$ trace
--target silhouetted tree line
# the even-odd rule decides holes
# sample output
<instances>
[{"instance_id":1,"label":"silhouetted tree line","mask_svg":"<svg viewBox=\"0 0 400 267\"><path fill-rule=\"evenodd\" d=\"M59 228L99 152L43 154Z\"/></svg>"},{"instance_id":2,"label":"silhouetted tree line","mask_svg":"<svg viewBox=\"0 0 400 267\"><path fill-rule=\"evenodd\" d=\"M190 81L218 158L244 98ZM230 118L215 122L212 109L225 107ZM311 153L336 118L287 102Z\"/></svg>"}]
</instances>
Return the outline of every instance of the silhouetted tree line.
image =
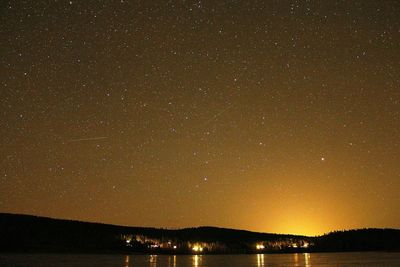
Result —
<instances>
[{"instance_id":1,"label":"silhouetted tree line","mask_svg":"<svg viewBox=\"0 0 400 267\"><path fill-rule=\"evenodd\" d=\"M314 250L321 251L381 251L400 250L400 230L394 229L358 229L360 230L337 231L315 238Z\"/></svg>"},{"instance_id":2,"label":"silhouetted tree line","mask_svg":"<svg viewBox=\"0 0 400 267\"><path fill-rule=\"evenodd\" d=\"M203 253L247 253L260 252L255 249L255 243L265 242L265 252L346 251L389 250L400 250L400 230L390 229L366 229L336 232L317 237L263 233L212 227L204 227L180 229L175 230L137 227L129 227L55 219L25 215L20 215L0 213L0 252L43 252L88 253L92 252L101 253L187 253L191 252L191 244L198 242L205 244ZM294 248L290 244L311 244L306 248L302 247Z\"/></svg>"}]
</instances>

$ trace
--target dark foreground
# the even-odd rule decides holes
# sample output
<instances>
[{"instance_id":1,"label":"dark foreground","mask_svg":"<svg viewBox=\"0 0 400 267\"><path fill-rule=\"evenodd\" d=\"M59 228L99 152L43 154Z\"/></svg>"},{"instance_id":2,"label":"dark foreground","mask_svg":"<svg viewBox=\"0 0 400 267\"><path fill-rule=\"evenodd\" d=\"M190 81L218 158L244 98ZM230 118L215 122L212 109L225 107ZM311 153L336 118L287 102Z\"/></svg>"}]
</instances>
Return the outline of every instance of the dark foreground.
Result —
<instances>
[{"instance_id":1,"label":"dark foreground","mask_svg":"<svg viewBox=\"0 0 400 267\"><path fill-rule=\"evenodd\" d=\"M239 230L210 227L191 228L175 230L135 227L129 227L54 219L24 215L17 215L0 213L0 253L58 253L73 254L78 253L101 254L169 254L173 255L184 254L250 254L283 253L336 252L363 251L400 251L400 230L392 229L365 229L334 232L326 235L315 237L262 233Z\"/></svg>"},{"instance_id":2,"label":"dark foreground","mask_svg":"<svg viewBox=\"0 0 400 267\"><path fill-rule=\"evenodd\" d=\"M170 267L199 267L203 266L212 267L228 266L233 267L261 267L272 266L276 267L291 266L302 266L306 267L317 266L333 267L348 266L384 266L389 267L400 266L400 253L370 252L350 252L346 253L307 253L285 254L263 254L241 255L97 255L81 254L77 255L71 254L0 254L0 266L9 267L13 266L28 267L37 267L35 266L48 267L56 266L65 267L85 267L89 266L106 267L128 267L133 266Z\"/></svg>"}]
</instances>

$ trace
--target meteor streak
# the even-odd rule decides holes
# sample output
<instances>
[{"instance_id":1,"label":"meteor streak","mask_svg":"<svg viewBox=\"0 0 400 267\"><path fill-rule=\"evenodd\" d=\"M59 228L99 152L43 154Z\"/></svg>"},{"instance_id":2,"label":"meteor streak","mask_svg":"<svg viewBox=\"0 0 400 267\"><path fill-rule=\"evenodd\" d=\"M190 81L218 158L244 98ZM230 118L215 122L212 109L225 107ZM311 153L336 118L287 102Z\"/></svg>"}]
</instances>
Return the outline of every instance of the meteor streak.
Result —
<instances>
[{"instance_id":1,"label":"meteor streak","mask_svg":"<svg viewBox=\"0 0 400 267\"><path fill-rule=\"evenodd\" d=\"M87 141L100 140L109 138L107 137L92 137L90 138L84 138L76 139L72 139L68 141L69 143L74 142Z\"/></svg>"}]
</instances>

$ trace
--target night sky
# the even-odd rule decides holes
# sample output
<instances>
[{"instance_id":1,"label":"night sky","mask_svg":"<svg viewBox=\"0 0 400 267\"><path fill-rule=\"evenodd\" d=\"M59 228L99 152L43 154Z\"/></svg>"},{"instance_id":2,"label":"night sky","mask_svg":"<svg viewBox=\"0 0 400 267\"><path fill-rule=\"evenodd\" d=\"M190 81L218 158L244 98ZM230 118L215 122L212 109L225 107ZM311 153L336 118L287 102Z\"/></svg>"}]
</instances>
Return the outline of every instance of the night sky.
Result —
<instances>
[{"instance_id":1,"label":"night sky","mask_svg":"<svg viewBox=\"0 0 400 267\"><path fill-rule=\"evenodd\" d=\"M176 228L206 225L271 232L315 235L335 230L369 227L400 228L400 2L395 0L379 1L286 1L282 0L260 1L45 1L0 1L0 117L0 211L126 225Z\"/></svg>"}]
</instances>

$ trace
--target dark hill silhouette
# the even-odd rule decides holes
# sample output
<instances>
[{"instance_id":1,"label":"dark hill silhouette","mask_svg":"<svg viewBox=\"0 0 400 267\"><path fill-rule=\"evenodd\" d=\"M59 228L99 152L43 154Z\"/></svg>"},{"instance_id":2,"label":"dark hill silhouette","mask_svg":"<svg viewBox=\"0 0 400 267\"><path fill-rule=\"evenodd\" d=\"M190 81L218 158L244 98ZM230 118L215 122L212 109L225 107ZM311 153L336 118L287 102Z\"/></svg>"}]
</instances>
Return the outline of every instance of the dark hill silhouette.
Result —
<instances>
[{"instance_id":1,"label":"dark hill silhouette","mask_svg":"<svg viewBox=\"0 0 400 267\"><path fill-rule=\"evenodd\" d=\"M344 231L336 231L319 237L315 239L315 247L320 251L371 251L394 250L400 250L400 230L392 229L371 229L352 230Z\"/></svg>"},{"instance_id":2,"label":"dark hill silhouette","mask_svg":"<svg viewBox=\"0 0 400 267\"><path fill-rule=\"evenodd\" d=\"M264 233L213 227L202 227L171 230L145 227L132 227L47 218L28 215L23 215L0 213L0 252L38 252L121 253L193 253L196 245L201 248L202 253L231 253L321 251L356 251L379 250L400 250L400 230L390 229L366 229L336 232L317 237ZM256 248L256 244L263 244L262 248Z\"/></svg>"}]
</instances>

